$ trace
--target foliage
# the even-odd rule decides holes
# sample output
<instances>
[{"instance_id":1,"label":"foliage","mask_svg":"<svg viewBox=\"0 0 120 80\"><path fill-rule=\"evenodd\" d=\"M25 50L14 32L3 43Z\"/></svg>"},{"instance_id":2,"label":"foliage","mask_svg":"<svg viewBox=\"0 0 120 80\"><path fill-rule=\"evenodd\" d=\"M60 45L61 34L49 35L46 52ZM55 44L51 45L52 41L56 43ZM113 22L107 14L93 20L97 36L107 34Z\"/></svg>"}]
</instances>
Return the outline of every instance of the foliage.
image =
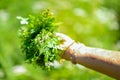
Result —
<instances>
[{"instance_id":1,"label":"foliage","mask_svg":"<svg viewBox=\"0 0 120 80\"><path fill-rule=\"evenodd\" d=\"M40 16L29 16L28 26L27 24L26 27L22 27L20 31L20 36L22 45L21 47L23 51L25 54L26 58L26 62L31 63L35 63L42 67L42 68L46 69L50 69L51 66L52 68L51 62L56 61L54 60L59 60L60 58L60 54L62 53L60 49L58 49L58 45L59 45L61 40L59 40L61 39L55 36L55 31L58 26L56 22L55 23L55 19L48 9L44 11L43 11L38 15Z\"/></svg>"},{"instance_id":2,"label":"foliage","mask_svg":"<svg viewBox=\"0 0 120 80\"><path fill-rule=\"evenodd\" d=\"M34 68L33 65L29 64L26 65L24 62L24 56L20 54L22 53L20 49L20 42L18 36L18 30L21 26L15 16L19 16L28 17L29 14L34 14L34 15L38 14L41 10L43 10L47 8L51 9L53 13L55 13L56 18L57 20L62 22L61 26L57 29L61 32L64 33L77 41L78 41L90 46L99 47L109 49L120 50L120 11L119 6L120 8L119 0L68 0L38 0L0 0L0 80L64 80L111 80L115 80L114 79L107 76L94 71L86 68L79 68L75 65L69 65L68 62L59 66L59 67L54 70L47 72L42 71L38 66L37 70L35 66ZM27 71L28 72L20 74L16 73L13 73L14 67L19 65L24 67Z\"/></svg>"}]
</instances>

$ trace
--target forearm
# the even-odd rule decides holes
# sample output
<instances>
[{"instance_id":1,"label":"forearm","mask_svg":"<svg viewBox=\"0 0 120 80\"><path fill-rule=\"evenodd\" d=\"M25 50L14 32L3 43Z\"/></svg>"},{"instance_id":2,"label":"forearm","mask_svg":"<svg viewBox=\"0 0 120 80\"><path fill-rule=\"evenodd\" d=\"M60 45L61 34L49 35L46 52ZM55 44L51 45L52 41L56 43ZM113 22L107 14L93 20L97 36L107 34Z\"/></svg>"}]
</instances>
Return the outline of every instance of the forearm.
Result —
<instances>
[{"instance_id":1,"label":"forearm","mask_svg":"<svg viewBox=\"0 0 120 80\"><path fill-rule=\"evenodd\" d=\"M63 57L68 60L70 60L74 63L77 63L85 66L92 69L100 72L115 78L118 79L120 79L120 52L111 51L97 48L86 47L86 46L78 44L74 44L70 46L65 52L65 53Z\"/></svg>"}]
</instances>

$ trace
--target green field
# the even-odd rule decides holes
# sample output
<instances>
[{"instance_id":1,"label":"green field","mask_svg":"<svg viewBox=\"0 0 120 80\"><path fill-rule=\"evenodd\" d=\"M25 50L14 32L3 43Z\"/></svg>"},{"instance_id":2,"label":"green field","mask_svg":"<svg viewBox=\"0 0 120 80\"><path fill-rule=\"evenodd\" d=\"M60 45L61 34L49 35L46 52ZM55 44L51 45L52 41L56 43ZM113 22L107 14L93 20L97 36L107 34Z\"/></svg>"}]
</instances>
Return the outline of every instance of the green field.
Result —
<instances>
[{"instance_id":1,"label":"green field","mask_svg":"<svg viewBox=\"0 0 120 80\"><path fill-rule=\"evenodd\" d=\"M119 0L0 0L0 80L114 80L114 79L107 76L98 72L92 70L84 67L80 65L76 65L69 63L71 62L66 61L62 63L56 63L54 70L49 71L45 71L43 70L38 66L30 64L25 63L24 60L24 54L22 54L22 52L20 48L20 40L18 36L19 31L20 27L25 25L21 25L19 20L16 18L17 16L28 17L28 15L32 14L33 15L39 14L39 12L45 9L50 9L53 13L58 23L59 21L60 23L59 32L61 32L69 36L76 41L79 42L83 43L88 46L108 49L115 50L120 50L120 9Z\"/></svg>"}]
</instances>

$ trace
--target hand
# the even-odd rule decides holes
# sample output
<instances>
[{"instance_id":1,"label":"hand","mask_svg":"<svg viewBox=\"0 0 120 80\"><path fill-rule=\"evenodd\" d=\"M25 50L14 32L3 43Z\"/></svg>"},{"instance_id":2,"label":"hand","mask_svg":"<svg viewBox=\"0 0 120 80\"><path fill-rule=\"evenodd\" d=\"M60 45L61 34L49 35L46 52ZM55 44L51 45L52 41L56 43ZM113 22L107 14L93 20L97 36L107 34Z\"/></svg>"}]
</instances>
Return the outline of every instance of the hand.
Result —
<instances>
[{"instance_id":1,"label":"hand","mask_svg":"<svg viewBox=\"0 0 120 80\"><path fill-rule=\"evenodd\" d=\"M60 49L65 51L61 56L61 58L65 58L64 59L72 61L72 63L76 64L74 63L76 63L75 58L77 55L78 52L79 54L79 49L83 47L84 50L85 45L81 43L77 43L69 37L67 35L60 33L58 33L54 34L62 39L62 42L59 46ZM83 50L82 52L84 52Z\"/></svg>"},{"instance_id":2,"label":"hand","mask_svg":"<svg viewBox=\"0 0 120 80\"><path fill-rule=\"evenodd\" d=\"M61 55L61 57L67 60L70 60L71 59L71 55L68 51L67 53L67 48L69 48L74 42L75 44L74 40L71 39L71 38L64 34L60 33L58 33L54 34L62 39L62 42L59 46L60 49L66 51L62 54L64 55Z\"/></svg>"},{"instance_id":3,"label":"hand","mask_svg":"<svg viewBox=\"0 0 120 80\"><path fill-rule=\"evenodd\" d=\"M59 48L63 50L65 50L71 45L74 43L74 39L73 41L71 38L64 34L60 33L56 33L55 35L62 39L62 42L60 46L59 44Z\"/></svg>"}]
</instances>

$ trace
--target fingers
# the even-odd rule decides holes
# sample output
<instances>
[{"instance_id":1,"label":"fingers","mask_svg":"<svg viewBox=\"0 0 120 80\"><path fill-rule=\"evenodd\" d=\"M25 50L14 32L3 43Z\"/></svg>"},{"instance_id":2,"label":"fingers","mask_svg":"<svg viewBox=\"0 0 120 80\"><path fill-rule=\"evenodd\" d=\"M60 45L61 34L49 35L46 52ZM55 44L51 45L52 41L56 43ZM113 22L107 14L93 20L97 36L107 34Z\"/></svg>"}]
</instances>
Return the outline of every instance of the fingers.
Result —
<instances>
[{"instance_id":1,"label":"fingers","mask_svg":"<svg viewBox=\"0 0 120 80\"><path fill-rule=\"evenodd\" d=\"M55 35L63 39L67 40L71 40L72 39L64 34L60 33L56 33Z\"/></svg>"},{"instance_id":2,"label":"fingers","mask_svg":"<svg viewBox=\"0 0 120 80\"><path fill-rule=\"evenodd\" d=\"M70 46L70 45L74 43L74 39L73 41L71 38L64 34L60 33L55 33L55 35L61 38L62 38L63 42L62 43L59 47L63 50L64 50Z\"/></svg>"},{"instance_id":3,"label":"fingers","mask_svg":"<svg viewBox=\"0 0 120 80\"><path fill-rule=\"evenodd\" d=\"M64 34L60 33L55 33L55 35L59 37L65 41L69 42L73 42L75 41L71 39L71 38Z\"/></svg>"}]
</instances>

